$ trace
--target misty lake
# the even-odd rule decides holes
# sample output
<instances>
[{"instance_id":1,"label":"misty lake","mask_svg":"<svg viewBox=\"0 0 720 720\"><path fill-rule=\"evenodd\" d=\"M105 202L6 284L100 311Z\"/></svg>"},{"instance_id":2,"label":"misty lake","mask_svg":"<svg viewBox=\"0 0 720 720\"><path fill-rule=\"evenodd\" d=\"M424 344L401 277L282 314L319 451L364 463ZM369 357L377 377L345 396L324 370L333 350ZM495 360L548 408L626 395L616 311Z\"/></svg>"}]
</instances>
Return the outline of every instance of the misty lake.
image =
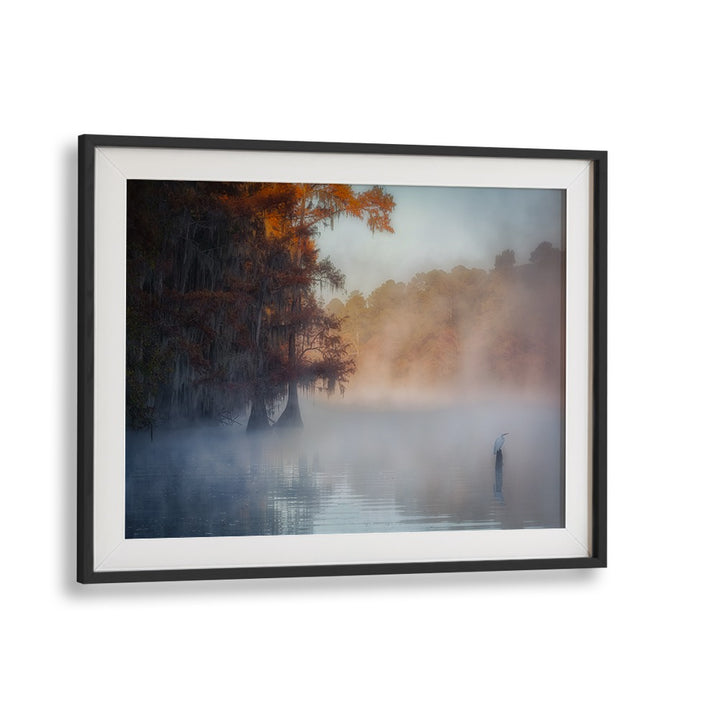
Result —
<instances>
[{"instance_id":1,"label":"misty lake","mask_svg":"<svg viewBox=\"0 0 720 720\"><path fill-rule=\"evenodd\" d=\"M240 425L187 429L157 429L152 440L147 432L128 432L126 440L126 538L275 535L563 527L564 521L563 439L562 415L558 407L538 400L429 407L373 409L349 406L341 401L325 404L308 398L302 405L304 429L248 436ZM493 441L502 432L509 432L500 461L493 453Z\"/></svg>"}]
</instances>

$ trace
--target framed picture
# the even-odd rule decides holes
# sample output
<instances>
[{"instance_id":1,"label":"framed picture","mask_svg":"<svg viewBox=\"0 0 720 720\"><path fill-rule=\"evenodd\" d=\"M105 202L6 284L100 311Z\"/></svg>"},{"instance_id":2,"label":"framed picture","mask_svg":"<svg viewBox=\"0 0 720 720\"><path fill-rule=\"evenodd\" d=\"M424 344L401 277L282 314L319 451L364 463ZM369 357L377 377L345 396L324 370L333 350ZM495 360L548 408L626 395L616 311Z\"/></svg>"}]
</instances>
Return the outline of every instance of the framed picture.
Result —
<instances>
[{"instance_id":1,"label":"framed picture","mask_svg":"<svg viewBox=\"0 0 720 720\"><path fill-rule=\"evenodd\" d=\"M607 159L606 152L104 136L79 137L79 331L78 580L85 583L292 576L599 567L606 566L606 233Z\"/></svg>"}]
</instances>

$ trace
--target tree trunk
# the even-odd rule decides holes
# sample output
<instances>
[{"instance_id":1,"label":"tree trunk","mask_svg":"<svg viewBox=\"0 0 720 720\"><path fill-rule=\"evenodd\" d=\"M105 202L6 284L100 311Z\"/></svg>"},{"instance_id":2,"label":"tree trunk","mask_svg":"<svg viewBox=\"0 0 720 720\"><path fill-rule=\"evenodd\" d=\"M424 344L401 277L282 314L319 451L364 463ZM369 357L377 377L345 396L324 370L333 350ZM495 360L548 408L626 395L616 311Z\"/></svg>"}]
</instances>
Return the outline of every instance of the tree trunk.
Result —
<instances>
[{"instance_id":1,"label":"tree trunk","mask_svg":"<svg viewBox=\"0 0 720 720\"><path fill-rule=\"evenodd\" d=\"M251 409L247 425L246 432L250 433L269 430L271 426L267 413L267 408L264 398L260 392L256 390L251 405Z\"/></svg>"},{"instance_id":2,"label":"tree trunk","mask_svg":"<svg viewBox=\"0 0 720 720\"><path fill-rule=\"evenodd\" d=\"M298 389L296 380L290 380L288 383L288 397L286 407L276 423L277 427L292 428L301 428L303 425L299 406ZM291 374L290 377L296 377L297 351L296 335L295 331L291 331L288 338L288 362ZM293 299L293 311L299 306L299 299Z\"/></svg>"},{"instance_id":3,"label":"tree trunk","mask_svg":"<svg viewBox=\"0 0 720 720\"><path fill-rule=\"evenodd\" d=\"M260 294L261 299L258 305L254 335L255 345L254 349L256 356L254 365L256 369L255 387L251 404L251 408L246 430L249 433L269 430L271 426L267 411L267 407L262 389L262 385L265 379L265 359L261 342L261 335L263 311L265 304L265 286L262 284Z\"/></svg>"},{"instance_id":4,"label":"tree trunk","mask_svg":"<svg viewBox=\"0 0 720 720\"><path fill-rule=\"evenodd\" d=\"M303 423L300 411L297 382L288 382L288 397L287 404L283 412L276 422L276 427L293 428L299 428L303 427Z\"/></svg>"}]
</instances>

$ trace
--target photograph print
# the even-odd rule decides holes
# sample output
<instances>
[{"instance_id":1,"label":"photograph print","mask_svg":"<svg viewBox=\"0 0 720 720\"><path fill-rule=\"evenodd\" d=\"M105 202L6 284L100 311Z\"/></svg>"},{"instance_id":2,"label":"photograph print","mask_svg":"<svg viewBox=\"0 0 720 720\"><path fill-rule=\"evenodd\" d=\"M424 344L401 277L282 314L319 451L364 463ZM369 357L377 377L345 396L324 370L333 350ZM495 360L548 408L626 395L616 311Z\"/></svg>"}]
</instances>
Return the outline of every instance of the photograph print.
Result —
<instances>
[{"instance_id":1,"label":"photograph print","mask_svg":"<svg viewBox=\"0 0 720 720\"><path fill-rule=\"evenodd\" d=\"M129 179L127 183L125 538L172 538L562 528L565 520L565 190L539 189Z\"/></svg>"}]
</instances>

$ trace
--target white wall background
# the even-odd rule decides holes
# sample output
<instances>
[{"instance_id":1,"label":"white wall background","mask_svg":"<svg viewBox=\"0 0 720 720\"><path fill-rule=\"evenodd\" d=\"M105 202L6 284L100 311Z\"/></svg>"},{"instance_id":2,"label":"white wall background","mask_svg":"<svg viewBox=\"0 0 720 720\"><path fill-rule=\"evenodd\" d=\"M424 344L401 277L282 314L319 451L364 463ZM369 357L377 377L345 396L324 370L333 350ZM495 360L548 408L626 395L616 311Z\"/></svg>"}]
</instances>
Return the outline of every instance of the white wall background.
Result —
<instances>
[{"instance_id":1,"label":"white wall background","mask_svg":"<svg viewBox=\"0 0 720 720\"><path fill-rule=\"evenodd\" d=\"M717 717L718 572L718 335L720 236L718 229L718 46L711 2L627 2L348 3L126 2L119 3L13 3L3 10L2 75L2 414L3 684L0 705L5 717L144 718L244 717L249 718L522 717ZM610 400L609 405L610 567L603 571L259 581L84 587L74 584L76 134L95 133L597 149L610 151Z\"/></svg>"}]
</instances>

